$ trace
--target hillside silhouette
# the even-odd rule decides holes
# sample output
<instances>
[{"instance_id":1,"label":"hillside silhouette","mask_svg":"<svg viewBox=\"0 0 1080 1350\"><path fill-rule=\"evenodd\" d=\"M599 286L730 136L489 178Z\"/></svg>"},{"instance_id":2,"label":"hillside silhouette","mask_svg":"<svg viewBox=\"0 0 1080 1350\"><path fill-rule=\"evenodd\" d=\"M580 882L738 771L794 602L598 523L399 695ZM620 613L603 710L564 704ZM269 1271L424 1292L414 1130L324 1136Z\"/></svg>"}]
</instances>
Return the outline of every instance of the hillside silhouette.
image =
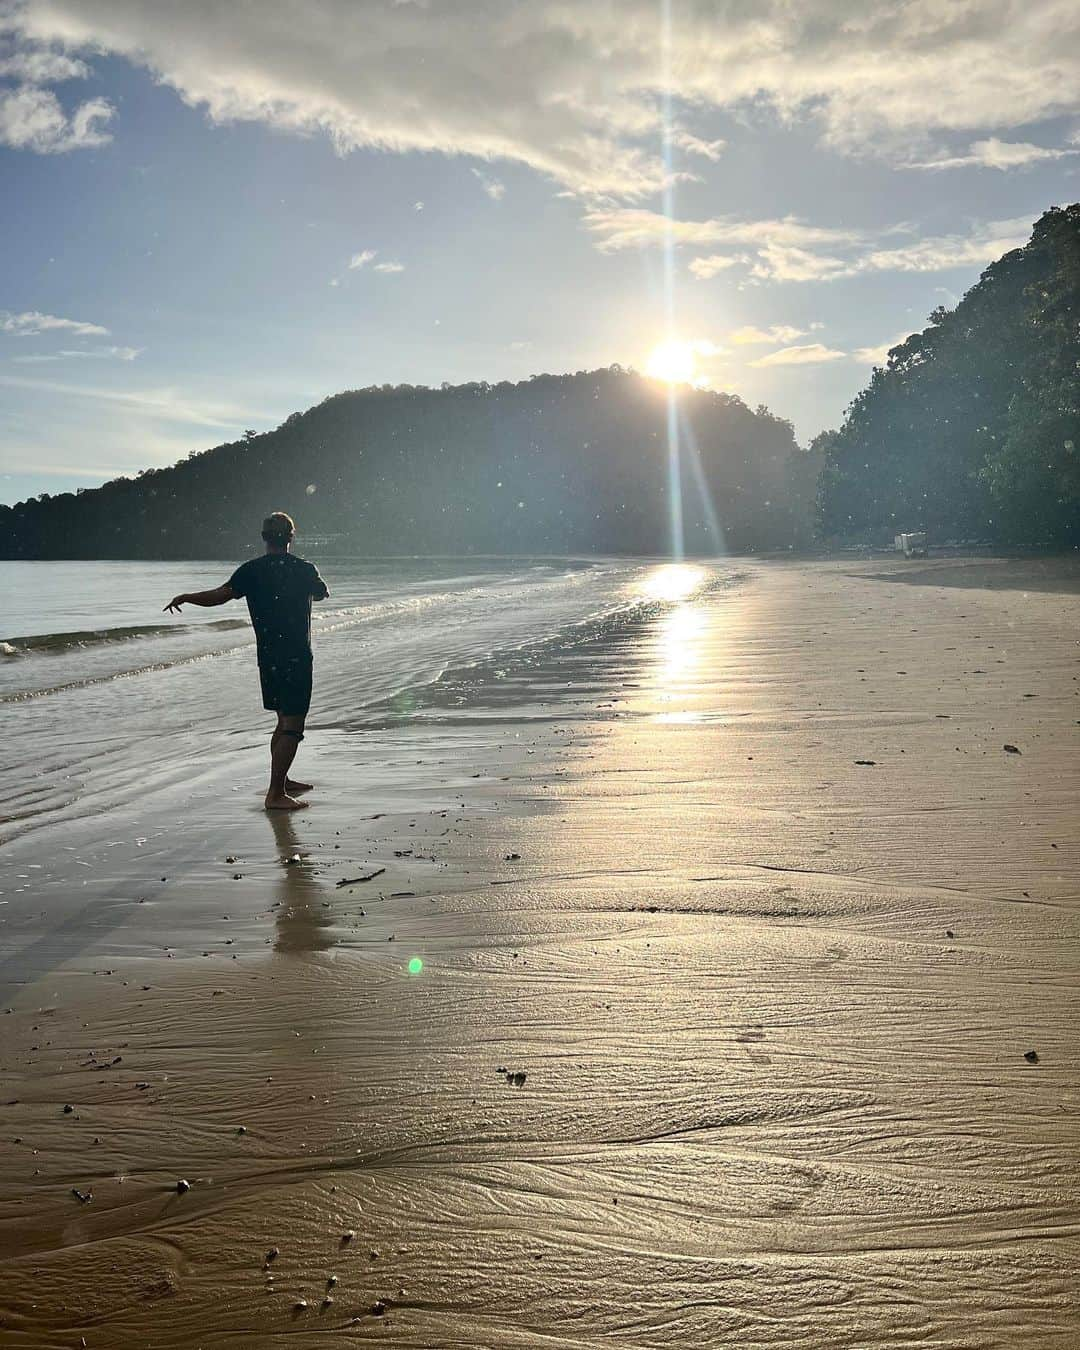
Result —
<instances>
[{"instance_id":1,"label":"hillside silhouette","mask_svg":"<svg viewBox=\"0 0 1080 1350\"><path fill-rule=\"evenodd\" d=\"M5 558L216 558L249 551L261 517L277 508L296 515L303 537L322 536L326 548L354 554L664 554L670 550L666 389L635 373L614 367L575 375L541 375L520 383L376 387L342 393L288 419L276 430L194 453L178 464L75 493L40 498L0 509L0 550ZM693 554L782 549L810 542L817 463L796 446L791 424L729 395L685 388L678 396L683 445L682 490L686 551Z\"/></svg>"},{"instance_id":2,"label":"hillside silhouette","mask_svg":"<svg viewBox=\"0 0 1080 1350\"><path fill-rule=\"evenodd\" d=\"M970 538L1049 546L1080 545L1080 206L1049 209L1034 225L1031 241L991 264L953 310L935 309L926 328L889 351L887 367L876 369L867 388L854 399L839 430L821 434L813 445L824 457L820 496L821 525L825 534L887 541L895 530L927 530L932 541Z\"/></svg>"}]
</instances>

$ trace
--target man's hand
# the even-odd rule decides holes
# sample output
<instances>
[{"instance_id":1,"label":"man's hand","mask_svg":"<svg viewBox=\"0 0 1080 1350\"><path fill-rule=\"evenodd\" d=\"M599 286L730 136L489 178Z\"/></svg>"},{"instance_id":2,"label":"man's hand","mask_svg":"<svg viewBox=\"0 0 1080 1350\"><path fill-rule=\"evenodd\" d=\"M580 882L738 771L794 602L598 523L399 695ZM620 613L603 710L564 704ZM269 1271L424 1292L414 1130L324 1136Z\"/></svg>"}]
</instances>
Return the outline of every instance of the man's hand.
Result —
<instances>
[{"instance_id":1,"label":"man's hand","mask_svg":"<svg viewBox=\"0 0 1080 1350\"><path fill-rule=\"evenodd\" d=\"M186 593L178 595L165 606L163 612L169 612L180 613L182 604L193 604L203 607L215 607L226 603L236 598L235 594L229 584L225 584L215 589L196 593Z\"/></svg>"}]
</instances>

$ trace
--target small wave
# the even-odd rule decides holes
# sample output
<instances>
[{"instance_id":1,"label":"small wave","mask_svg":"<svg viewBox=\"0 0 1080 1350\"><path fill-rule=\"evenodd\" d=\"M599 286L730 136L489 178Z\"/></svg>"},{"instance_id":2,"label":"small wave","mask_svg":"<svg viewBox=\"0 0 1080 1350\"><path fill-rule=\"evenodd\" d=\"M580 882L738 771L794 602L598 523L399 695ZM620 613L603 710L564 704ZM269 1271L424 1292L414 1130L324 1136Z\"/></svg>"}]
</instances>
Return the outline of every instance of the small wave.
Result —
<instances>
[{"instance_id":1,"label":"small wave","mask_svg":"<svg viewBox=\"0 0 1080 1350\"><path fill-rule=\"evenodd\" d=\"M205 630L225 630L248 627L247 619L226 619L197 624L167 624L139 625L92 630L13 637L0 643L0 655L15 656L36 653L57 653L79 648L83 649L178 633Z\"/></svg>"}]
</instances>

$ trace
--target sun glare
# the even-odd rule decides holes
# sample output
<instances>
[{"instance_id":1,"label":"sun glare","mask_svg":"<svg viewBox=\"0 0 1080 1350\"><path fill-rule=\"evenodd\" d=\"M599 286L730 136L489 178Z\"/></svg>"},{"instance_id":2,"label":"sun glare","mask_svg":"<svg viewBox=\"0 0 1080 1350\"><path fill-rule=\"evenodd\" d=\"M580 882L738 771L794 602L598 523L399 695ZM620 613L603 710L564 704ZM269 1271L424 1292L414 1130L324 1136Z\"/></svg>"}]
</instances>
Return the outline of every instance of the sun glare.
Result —
<instances>
[{"instance_id":1,"label":"sun glare","mask_svg":"<svg viewBox=\"0 0 1080 1350\"><path fill-rule=\"evenodd\" d=\"M672 602L680 602L689 598L700 586L705 579L705 569L689 564L665 564L658 567L646 580L642 588L643 592L651 599Z\"/></svg>"},{"instance_id":2,"label":"sun glare","mask_svg":"<svg viewBox=\"0 0 1080 1350\"><path fill-rule=\"evenodd\" d=\"M694 384L698 375L694 344L674 339L669 339L653 348L646 362L646 374L653 378L673 384L677 383Z\"/></svg>"}]
</instances>

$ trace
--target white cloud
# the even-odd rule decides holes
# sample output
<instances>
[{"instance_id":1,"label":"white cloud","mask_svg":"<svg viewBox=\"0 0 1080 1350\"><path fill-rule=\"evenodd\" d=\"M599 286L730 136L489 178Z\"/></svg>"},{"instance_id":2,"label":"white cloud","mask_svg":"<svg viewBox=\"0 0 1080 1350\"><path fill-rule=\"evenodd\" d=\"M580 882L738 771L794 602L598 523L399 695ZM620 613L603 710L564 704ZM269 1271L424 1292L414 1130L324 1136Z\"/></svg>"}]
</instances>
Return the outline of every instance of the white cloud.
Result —
<instances>
[{"instance_id":1,"label":"white cloud","mask_svg":"<svg viewBox=\"0 0 1080 1350\"><path fill-rule=\"evenodd\" d=\"M112 138L103 129L113 115L113 109L105 99L97 98L84 102L68 117L52 90L23 85L9 90L0 90L0 144L19 150L29 150L43 154L64 153L72 150L98 147L107 144Z\"/></svg>"},{"instance_id":2,"label":"white cloud","mask_svg":"<svg viewBox=\"0 0 1080 1350\"><path fill-rule=\"evenodd\" d=\"M371 249L366 249L352 255L347 266L351 270L356 270L361 269L376 257L376 251Z\"/></svg>"},{"instance_id":3,"label":"white cloud","mask_svg":"<svg viewBox=\"0 0 1080 1350\"><path fill-rule=\"evenodd\" d=\"M374 271L385 274L396 274L405 271L405 265L397 261L386 261L375 264Z\"/></svg>"},{"instance_id":4,"label":"white cloud","mask_svg":"<svg viewBox=\"0 0 1080 1350\"><path fill-rule=\"evenodd\" d=\"M756 278L784 281L819 281L852 274L852 265L841 258L828 254L815 253L806 249L777 243L769 243L758 252L750 274Z\"/></svg>"},{"instance_id":5,"label":"white cloud","mask_svg":"<svg viewBox=\"0 0 1080 1350\"><path fill-rule=\"evenodd\" d=\"M806 330L786 325L775 325L765 329L750 325L736 330L729 335L730 341L737 345L772 345L778 343L791 344L798 338L806 335Z\"/></svg>"},{"instance_id":6,"label":"white cloud","mask_svg":"<svg viewBox=\"0 0 1080 1350\"><path fill-rule=\"evenodd\" d=\"M505 183L488 175L479 169L473 168L472 173L478 179L485 194L493 201L500 201L505 193Z\"/></svg>"},{"instance_id":7,"label":"white cloud","mask_svg":"<svg viewBox=\"0 0 1080 1350\"><path fill-rule=\"evenodd\" d=\"M669 217L662 212L633 207L604 207L591 208L583 217L584 226L593 235L600 252L614 252L629 248L662 245L670 238L675 244L696 245L722 244L753 247L771 243L786 245L807 245L849 243L862 238L861 233L847 228L814 226L793 217L753 220L724 217L695 221Z\"/></svg>"},{"instance_id":8,"label":"white cloud","mask_svg":"<svg viewBox=\"0 0 1080 1350\"><path fill-rule=\"evenodd\" d=\"M1005 142L994 137L974 142L967 154L912 163L902 166L910 169L934 171L966 167L981 167L1004 171L1015 168L1023 168L1039 162L1059 159L1078 151L1043 147L1027 142Z\"/></svg>"},{"instance_id":9,"label":"white cloud","mask_svg":"<svg viewBox=\"0 0 1080 1350\"><path fill-rule=\"evenodd\" d=\"M748 260L746 255L711 254L706 256L692 258L688 264L688 270L696 277L701 280L707 280L740 263L744 263Z\"/></svg>"},{"instance_id":10,"label":"white cloud","mask_svg":"<svg viewBox=\"0 0 1080 1350\"><path fill-rule=\"evenodd\" d=\"M906 341L910 333L904 332L877 346L863 347L853 350L852 357L858 362L874 366L887 366L888 356L891 349Z\"/></svg>"},{"instance_id":11,"label":"white cloud","mask_svg":"<svg viewBox=\"0 0 1080 1350\"><path fill-rule=\"evenodd\" d=\"M696 155L714 162L720 159L727 143L724 139L705 140L683 130L676 130L672 136L672 143L687 153Z\"/></svg>"},{"instance_id":12,"label":"white cloud","mask_svg":"<svg viewBox=\"0 0 1080 1350\"><path fill-rule=\"evenodd\" d=\"M103 326L34 311L15 313L8 311L0 311L0 333L17 336L37 336L47 332L61 331L80 336L108 336L109 330Z\"/></svg>"},{"instance_id":13,"label":"white cloud","mask_svg":"<svg viewBox=\"0 0 1080 1350\"><path fill-rule=\"evenodd\" d=\"M901 245L881 246L882 241L912 231L908 225L880 231L876 240L861 232L840 227L816 226L793 217L743 221L728 217L696 221L668 218L665 214L641 208L604 206L587 211L582 219L601 252L609 253L636 247L658 247L668 242L689 247L720 243L744 247L741 253L709 254L690 260L688 269L700 279L708 279L722 270L738 265L748 266L751 278L761 281L802 282L824 281L884 271L931 272L957 267L983 266L1028 241L1031 222L1025 217L974 224L967 234L932 236Z\"/></svg>"},{"instance_id":14,"label":"white cloud","mask_svg":"<svg viewBox=\"0 0 1080 1350\"><path fill-rule=\"evenodd\" d=\"M125 361L133 361L140 355L143 349L117 346L86 349L62 349L54 353L35 353L16 356L12 358L13 363L24 364L46 363L75 358L102 359L115 359Z\"/></svg>"},{"instance_id":15,"label":"white cloud","mask_svg":"<svg viewBox=\"0 0 1080 1350\"><path fill-rule=\"evenodd\" d=\"M799 346L789 346L768 354L750 363L754 367L767 367L826 363L844 358L846 353L816 343Z\"/></svg>"},{"instance_id":16,"label":"white cloud","mask_svg":"<svg viewBox=\"0 0 1080 1350\"><path fill-rule=\"evenodd\" d=\"M105 386L74 385L56 381L17 376L0 375L0 386L54 395L65 398L109 403L172 423L213 428L241 426L260 414L231 405L186 397L173 388L126 390Z\"/></svg>"},{"instance_id":17,"label":"white cloud","mask_svg":"<svg viewBox=\"0 0 1080 1350\"><path fill-rule=\"evenodd\" d=\"M1011 250L1023 246L1030 236L1031 223L1025 216L976 226L969 234L928 237L906 246L873 250L856 261L847 275L859 272L901 271L908 272L933 272L960 266L984 266Z\"/></svg>"},{"instance_id":18,"label":"white cloud","mask_svg":"<svg viewBox=\"0 0 1080 1350\"><path fill-rule=\"evenodd\" d=\"M10 51L0 58L0 78L13 80L29 84L46 84L87 77L91 72L83 61L46 48L22 47Z\"/></svg>"},{"instance_id":19,"label":"white cloud","mask_svg":"<svg viewBox=\"0 0 1080 1350\"><path fill-rule=\"evenodd\" d=\"M326 134L342 154L361 145L391 151L427 151L525 163L577 193L641 196L662 186L656 0L624 0L617 6L546 0L508 7L503 0L458 0L454 5L356 4L354 0L260 0L259 5L222 5L219 0L184 0L183 5L141 4L133 0L25 0L11 20L27 38L64 44L68 53L117 53L147 69L216 121L257 120L292 132ZM1074 0L961 0L949 5L937 0L810 0L760 0L754 5L681 5L673 27L670 65L673 97L697 109L772 109L782 120L811 122L837 149L889 153L900 163L937 132L997 134L1072 110L1079 82L1080 22Z\"/></svg>"}]
</instances>

